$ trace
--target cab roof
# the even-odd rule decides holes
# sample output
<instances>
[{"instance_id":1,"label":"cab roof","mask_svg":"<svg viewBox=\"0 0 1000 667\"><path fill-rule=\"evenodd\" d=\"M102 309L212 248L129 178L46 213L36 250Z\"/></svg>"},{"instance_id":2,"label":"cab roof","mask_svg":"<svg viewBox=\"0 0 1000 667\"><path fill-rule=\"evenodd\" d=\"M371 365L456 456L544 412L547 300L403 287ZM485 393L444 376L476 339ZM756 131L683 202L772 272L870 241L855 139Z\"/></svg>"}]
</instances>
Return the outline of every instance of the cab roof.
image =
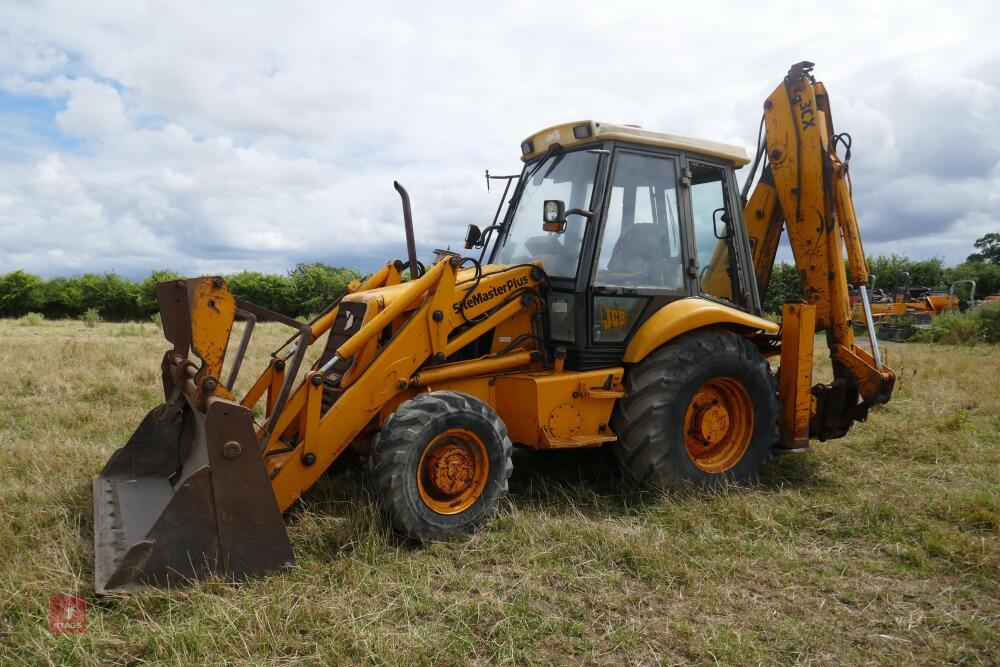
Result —
<instances>
[{"instance_id":1,"label":"cab roof","mask_svg":"<svg viewBox=\"0 0 1000 667\"><path fill-rule=\"evenodd\" d=\"M686 151L727 160L737 168L747 165L750 160L744 148L708 140L692 138L648 130L632 125L620 125L589 120L582 120L549 127L534 134L523 141L521 145L523 161L528 161L542 155L552 144L558 144L565 148L581 144L605 140L617 140L640 144Z\"/></svg>"}]
</instances>

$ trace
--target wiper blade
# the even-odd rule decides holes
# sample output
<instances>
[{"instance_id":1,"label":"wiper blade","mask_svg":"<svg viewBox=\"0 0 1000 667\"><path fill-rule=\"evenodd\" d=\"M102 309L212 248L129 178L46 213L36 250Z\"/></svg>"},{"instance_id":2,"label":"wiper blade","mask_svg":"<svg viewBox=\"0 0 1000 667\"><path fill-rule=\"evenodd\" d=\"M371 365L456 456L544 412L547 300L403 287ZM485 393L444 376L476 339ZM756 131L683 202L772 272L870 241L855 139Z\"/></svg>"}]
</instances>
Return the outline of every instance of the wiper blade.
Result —
<instances>
[{"instance_id":1,"label":"wiper blade","mask_svg":"<svg viewBox=\"0 0 1000 667\"><path fill-rule=\"evenodd\" d=\"M557 144L552 144L547 150L540 160L538 162L526 176L522 183L530 181L538 171L547 161L553 154L559 154L560 158L553 165L553 167L548 170L544 176L548 176L556 164L562 159L563 153L563 149L561 145Z\"/></svg>"},{"instance_id":2,"label":"wiper blade","mask_svg":"<svg viewBox=\"0 0 1000 667\"><path fill-rule=\"evenodd\" d=\"M543 176L543 179L548 177L553 171L561 162L565 158L565 153L560 152L555 158L552 162L551 166L548 168Z\"/></svg>"}]
</instances>

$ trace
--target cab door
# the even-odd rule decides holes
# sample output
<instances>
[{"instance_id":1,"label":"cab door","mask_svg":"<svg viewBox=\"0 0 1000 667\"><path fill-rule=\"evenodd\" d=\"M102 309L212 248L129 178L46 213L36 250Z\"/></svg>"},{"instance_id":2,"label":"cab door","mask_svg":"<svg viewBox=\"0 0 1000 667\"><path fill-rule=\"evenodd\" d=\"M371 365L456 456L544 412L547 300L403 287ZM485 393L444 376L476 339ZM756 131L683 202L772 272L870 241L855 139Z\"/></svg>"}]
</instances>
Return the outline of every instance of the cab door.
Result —
<instances>
[{"instance_id":1,"label":"cab door","mask_svg":"<svg viewBox=\"0 0 1000 667\"><path fill-rule=\"evenodd\" d=\"M750 283L750 277L744 267L749 266L745 232L740 217L741 213L736 209L731 170L727 167L695 159L688 159L686 163L685 180L690 182L688 193L689 211L692 267L697 279L697 289L701 295L749 311L757 310Z\"/></svg>"},{"instance_id":2,"label":"cab door","mask_svg":"<svg viewBox=\"0 0 1000 667\"><path fill-rule=\"evenodd\" d=\"M657 308L668 300L682 298L688 294L688 282L685 268L686 252L682 231L678 184L679 163L677 154L646 152L629 148L616 148L604 204L600 238L596 248L591 293L590 323L592 347L611 350L624 347L630 334L643 319L652 301Z\"/></svg>"}]
</instances>

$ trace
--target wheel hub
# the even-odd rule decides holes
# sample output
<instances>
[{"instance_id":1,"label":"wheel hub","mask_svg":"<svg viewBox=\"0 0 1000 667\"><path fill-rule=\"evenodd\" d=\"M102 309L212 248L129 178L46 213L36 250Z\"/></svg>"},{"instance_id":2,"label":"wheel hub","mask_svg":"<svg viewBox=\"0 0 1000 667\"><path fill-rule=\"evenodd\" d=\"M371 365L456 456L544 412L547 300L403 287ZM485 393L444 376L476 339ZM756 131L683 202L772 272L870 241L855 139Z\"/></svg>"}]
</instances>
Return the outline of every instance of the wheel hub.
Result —
<instances>
[{"instance_id":1,"label":"wheel hub","mask_svg":"<svg viewBox=\"0 0 1000 667\"><path fill-rule=\"evenodd\" d=\"M422 499L431 510L444 515L457 514L471 507L481 496L486 486L489 473L489 458L484 441L473 431L461 428L452 428L441 433L428 444L421 456L417 474L417 484Z\"/></svg>"},{"instance_id":2,"label":"wheel hub","mask_svg":"<svg viewBox=\"0 0 1000 667\"><path fill-rule=\"evenodd\" d=\"M429 482L438 491L447 495L453 495L465 490L471 485L474 474L475 463L470 452L459 445L452 443L446 443L436 449L429 455L427 464Z\"/></svg>"},{"instance_id":3,"label":"wheel hub","mask_svg":"<svg viewBox=\"0 0 1000 667\"><path fill-rule=\"evenodd\" d=\"M684 433L685 445L691 461L704 472L721 473L735 466L743 457L749 447L753 432L754 420L753 406L748 393L742 383L734 378L722 377L709 380L696 391L685 412Z\"/></svg>"},{"instance_id":4,"label":"wheel hub","mask_svg":"<svg viewBox=\"0 0 1000 667\"><path fill-rule=\"evenodd\" d=\"M694 413L692 435L707 444L715 444L722 440L729 430L730 424L729 413L725 406L721 404L717 398L709 393L705 392L695 398L693 402Z\"/></svg>"}]
</instances>

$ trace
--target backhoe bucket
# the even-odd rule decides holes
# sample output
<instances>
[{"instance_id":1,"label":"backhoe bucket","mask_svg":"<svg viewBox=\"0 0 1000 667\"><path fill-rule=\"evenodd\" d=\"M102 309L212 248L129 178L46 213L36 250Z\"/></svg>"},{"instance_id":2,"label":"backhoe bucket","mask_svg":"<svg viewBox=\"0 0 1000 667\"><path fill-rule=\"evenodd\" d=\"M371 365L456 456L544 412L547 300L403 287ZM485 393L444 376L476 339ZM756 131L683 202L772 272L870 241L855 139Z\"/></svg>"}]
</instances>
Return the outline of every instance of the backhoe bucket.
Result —
<instances>
[{"instance_id":1,"label":"backhoe bucket","mask_svg":"<svg viewBox=\"0 0 1000 667\"><path fill-rule=\"evenodd\" d=\"M295 562L284 524L262 457L250 410L233 401L214 395L205 397L189 377L196 371L175 349L166 354L163 365L166 400L147 415L127 443L114 454L94 481L95 590L99 594L128 590L145 585L168 585L215 576L234 579L274 572ZM166 310L161 294L161 308L168 337L179 313Z\"/></svg>"}]
</instances>

